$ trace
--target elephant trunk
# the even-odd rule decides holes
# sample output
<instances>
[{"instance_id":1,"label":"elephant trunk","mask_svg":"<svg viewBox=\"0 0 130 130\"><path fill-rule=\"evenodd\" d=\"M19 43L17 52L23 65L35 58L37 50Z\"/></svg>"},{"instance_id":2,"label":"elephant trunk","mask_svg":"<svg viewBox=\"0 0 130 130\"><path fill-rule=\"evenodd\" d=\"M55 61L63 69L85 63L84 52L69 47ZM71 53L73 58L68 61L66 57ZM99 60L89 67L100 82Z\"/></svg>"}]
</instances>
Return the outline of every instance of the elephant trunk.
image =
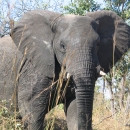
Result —
<instances>
[{"instance_id":1,"label":"elephant trunk","mask_svg":"<svg viewBox=\"0 0 130 130\"><path fill-rule=\"evenodd\" d=\"M89 85L84 83L84 85L77 86L76 93L76 99L78 119L78 130L91 130L92 128L92 115L93 101L94 89L94 85Z\"/></svg>"},{"instance_id":2,"label":"elephant trunk","mask_svg":"<svg viewBox=\"0 0 130 130\"><path fill-rule=\"evenodd\" d=\"M96 71L95 61L97 61L97 59L95 59L95 53L92 52L93 49L87 47L87 50L80 50L80 56L77 60L76 67L74 74L74 78L73 79L75 83L76 87L75 91L76 93L76 103L77 107L78 121L78 130L91 130L92 128L92 117L93 99L94 94L95 78L95 69Z\"/></svg>"}]
</instances>

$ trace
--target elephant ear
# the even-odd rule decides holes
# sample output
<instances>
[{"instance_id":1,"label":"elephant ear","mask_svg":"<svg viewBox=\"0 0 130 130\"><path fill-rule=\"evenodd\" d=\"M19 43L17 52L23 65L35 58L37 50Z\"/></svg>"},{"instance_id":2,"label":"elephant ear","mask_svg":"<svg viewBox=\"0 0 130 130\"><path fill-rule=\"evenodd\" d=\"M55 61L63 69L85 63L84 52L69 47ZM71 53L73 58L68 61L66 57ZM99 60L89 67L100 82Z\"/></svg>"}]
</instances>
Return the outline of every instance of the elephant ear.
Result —
<instances>
[{"instance_id":1,"label":"elephant ear","mask_svg":"<svg viewBox=\"0 0 130 130\"><path fill-rule=\"evenodd\" d=\"M118 61L125 52L129 49L130 45L130 27L115 13L111 11L107 11L103 10L104 11L100 11L89 13L86 14L86 15L93 18L97 23L98 25L98 30L97 30L100 37L99 48L97 53L99 60L100 64L106 73L110 71L111 67ZM114 55L113 53L114 51ZM114 64L113 62L114 60Z\"/></svg>"},{"instance_id":2,"label":"elephant ear","mask_svg":"<svg viewBox=\"0 0 130 130\"><path fill-rule=\"evenodd\" d=\"M18 48L24 55L32 64L37 72L40 73L45 76L52 77L53 77L54 73L55 64L54 63L54 52L52 47L52 43L54 35L54 33L52 30L51 25L51 21L53 21L56 17L60 15L59 13L55 13L50 11L39 10L35 10L25 13L24 15L19 21L14 28L11 33L11 36L14 42Z\"/></svg>"}]
</instances>

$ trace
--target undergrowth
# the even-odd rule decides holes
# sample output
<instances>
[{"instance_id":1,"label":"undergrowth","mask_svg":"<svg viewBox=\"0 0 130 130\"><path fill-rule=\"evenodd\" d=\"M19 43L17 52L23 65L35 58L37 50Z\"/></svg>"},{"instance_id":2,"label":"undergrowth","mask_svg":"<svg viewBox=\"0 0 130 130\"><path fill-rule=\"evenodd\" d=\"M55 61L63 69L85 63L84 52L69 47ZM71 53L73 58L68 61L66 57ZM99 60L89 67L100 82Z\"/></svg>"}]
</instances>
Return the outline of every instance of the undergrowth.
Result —
<instances>
[{"instance_id":1,"label":"undergrowth","mask_svg":"<svg viewBox=\"0 0 130 130\"><path fill-rule=\"evenodd\" d=\"M1 102L0 100L0 130L23 130L23 126L21 121L20 119L16 119L16 116L20 115L18 113L14 113L13 109L13 105L12 105L11 101L2 100Z\"/></svg>"},{"instance_id":2,"label":"undergrowth","mask_svg":"<svg viewBox=\"0 0 130 130\"><path fill-rule=\"evenodd\" d=\"M130 114L127 114L126 116L125 112L116 112L113 116L109 108L110 105L108 100L103 99L103 98L102 94L99 94L95 96L93 111L93 129L96 130L130 130ZM18 113L16 114L13 113L11 103L10 104L7 109L7 104L9 104L10 103L5 100L2 100L0 103L0 130L23 130L23 127L22 122L20 119L16 119L15 115L18 115ZM60 104L53 109L47 114L45 119L44 130L67 130L66 118L64 112L63 104Z\"/></svg>"}]
</instances>

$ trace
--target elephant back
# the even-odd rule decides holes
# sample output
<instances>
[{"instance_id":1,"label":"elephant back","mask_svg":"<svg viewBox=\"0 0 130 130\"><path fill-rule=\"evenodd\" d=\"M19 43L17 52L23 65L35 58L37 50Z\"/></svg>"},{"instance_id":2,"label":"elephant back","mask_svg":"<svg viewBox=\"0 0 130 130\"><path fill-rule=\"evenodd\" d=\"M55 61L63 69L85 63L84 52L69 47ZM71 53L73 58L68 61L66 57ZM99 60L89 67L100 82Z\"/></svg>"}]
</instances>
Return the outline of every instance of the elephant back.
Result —
<instances>
[{"instance_id":1,"label":"elephant back","mask_svg":"<svg viewBox=\"0 0 130 130\"><path fill-rule=\"evenodd\" d=\"M0 60L1 58L0 67L0 100L7 100L12 99L13 95L14 89L16 86L16 81L18 74L18 70L22 60L23 55L21 53L17 48L13 42L10 36L6 36L2 38L0 38Z\"/></svg>"}]
</instances>

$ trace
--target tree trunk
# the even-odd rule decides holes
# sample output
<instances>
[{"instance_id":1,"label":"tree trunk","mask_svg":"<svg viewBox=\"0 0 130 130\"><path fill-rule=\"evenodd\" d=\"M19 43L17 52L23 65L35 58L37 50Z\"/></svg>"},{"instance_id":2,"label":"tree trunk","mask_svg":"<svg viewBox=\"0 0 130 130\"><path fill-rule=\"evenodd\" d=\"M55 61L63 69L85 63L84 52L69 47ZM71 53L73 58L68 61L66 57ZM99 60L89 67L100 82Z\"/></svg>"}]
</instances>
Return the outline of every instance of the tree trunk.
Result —
<instances>
[{"instance_id":1,"label":"tree trunk","mask_svg":"<svg viewBox=\"0 0 130 130\"><path fill-rule=\"evenodd\" d=\"M126 104L126 114L129 114L130 112L130 90L128 90L128 94Z\"/></svg>"},{"instance_id":2,"label":"tree trunk","mask_svg":"<svg viewBox=\"0 0 130 130\"><path fill-rule=\"evenodd\" d=\"M110 95L110 103L112 115L114 115L115 111L114 98L114 96L112 88L112 81L110 81L106 80L106 82Z\"/></svg>"},{"instance_id":3,"label":"tree trunk","mask_svg":"<svg viewBox=\"0 0 130 130\"><path fill-rule=\"evenodd\" d=\"M119 102L121 111L125 110L124 109L124 100L125 88L125 84L126 80L125 77L126 79L125 74L121 79L120 83L119 84L120 91L119 98L120 96Z\"/></svg>"}]
</instances>

